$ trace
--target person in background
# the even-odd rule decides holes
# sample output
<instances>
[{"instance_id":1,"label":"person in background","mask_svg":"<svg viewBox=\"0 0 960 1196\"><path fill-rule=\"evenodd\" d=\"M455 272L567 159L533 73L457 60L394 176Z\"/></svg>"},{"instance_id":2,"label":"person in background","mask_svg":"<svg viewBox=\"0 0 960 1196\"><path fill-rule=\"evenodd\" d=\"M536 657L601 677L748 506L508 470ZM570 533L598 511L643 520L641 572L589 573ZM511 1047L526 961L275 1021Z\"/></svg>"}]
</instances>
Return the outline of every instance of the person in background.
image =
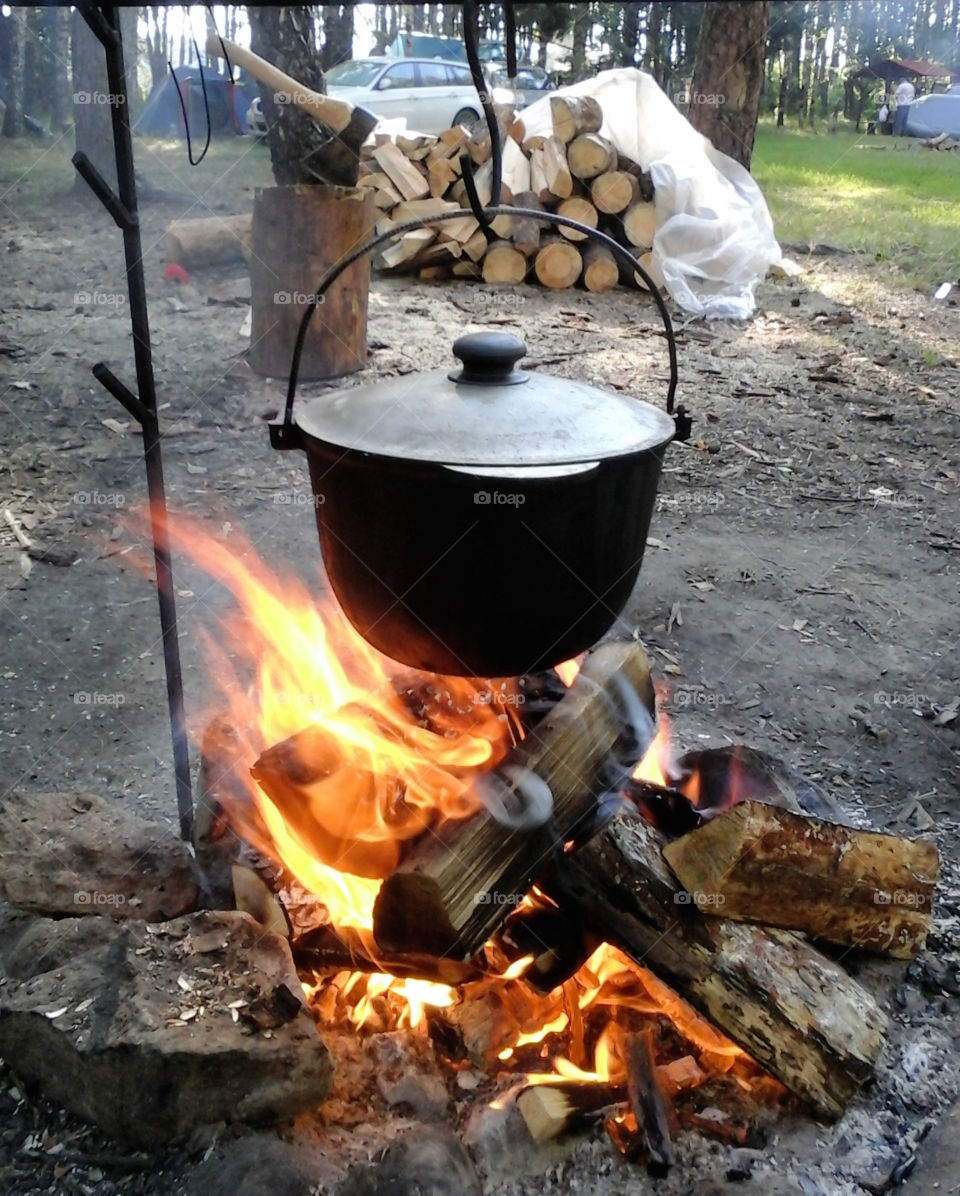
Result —
<instances>
[{"instance_id":1,"label":"person in background","mask_svg":"<svg viewBox=\"0 0 960 1196\"><path fill-rule=\"evenodd\" d=\"M907 79L903 79L897 85L894 95L896 105L893 122L893 136L905 136L907 119L910 105L915 97L915 89L912 83Z\"/></svg>"}]
</instances>

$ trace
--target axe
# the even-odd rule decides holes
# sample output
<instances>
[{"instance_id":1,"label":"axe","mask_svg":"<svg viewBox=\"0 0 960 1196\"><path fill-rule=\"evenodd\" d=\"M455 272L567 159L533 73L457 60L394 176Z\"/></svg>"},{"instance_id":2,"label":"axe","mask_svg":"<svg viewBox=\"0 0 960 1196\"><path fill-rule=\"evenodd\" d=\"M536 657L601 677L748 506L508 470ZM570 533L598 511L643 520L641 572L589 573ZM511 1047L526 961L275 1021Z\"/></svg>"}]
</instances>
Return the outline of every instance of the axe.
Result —
<instances>
[{"instance_id":1,"label":"axe","mask_svg":"<svg viewBox=\"0 0 960 1196\"><path fill-rule=\"evenodd\" d=\"M349 187L357 184L360 147L379 119L361 107L315 92L255 54L229 41L222 42L214 33L207 40L207 54L222 57L228 56L230 61L245 69L252 77L277 93L285 94L287 101L308 112L313 119L332 134L330 141L319 151L311 155L311 167L329 183Z\"/></svg>"}]
</instances>

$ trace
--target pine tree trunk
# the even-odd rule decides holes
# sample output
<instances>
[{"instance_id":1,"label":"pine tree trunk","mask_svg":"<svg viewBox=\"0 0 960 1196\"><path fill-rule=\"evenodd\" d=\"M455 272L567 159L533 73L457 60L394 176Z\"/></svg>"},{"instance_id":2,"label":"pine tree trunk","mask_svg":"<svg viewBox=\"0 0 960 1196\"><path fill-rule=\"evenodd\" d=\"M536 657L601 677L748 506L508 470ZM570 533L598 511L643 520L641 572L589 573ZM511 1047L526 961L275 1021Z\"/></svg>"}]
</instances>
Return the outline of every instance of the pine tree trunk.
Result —
<instances>
[{"instance_id":1,"label":"pine tree trunk","mask_svg":"<svg viewBox=\"0 0 960 1196\"><path fill-rule=\"evenodd\" d=\"M584 78L586 73L586 43L591 21L591 14L588 6L583 6L583 11L578 11L575 21L573 31L573 41L571 59L572 75L574 82Z\"/></svg>"},{"instance_id":2,"label":"pine tree trunk","mask_svg":"<svg viewBox=\"0 0 960 1196\"><path fill-rule=\"evenodd\" d=\"M22 11L14 10L7 19L9 58L9 66L7 84L7 103L2 126L2 136L10 138L19 137L23 131L23 109L26 51L26 14Z\"/></svg>"},{"instance_id":3,"label":"pine tree trunk","mask_svg":"<svg viewBox=\"0 0 960 1196\"><path fill-rule=\"evenodd\" d=\"M647 17L647 24L645 58L647 67L659 84L660 82L660 58L661 12L659 0L654 0L650 5Z\"/></svg>"},{"instance_id":4,"label":"pine tree trunk","mask_svg":"<svg viewBox=\"0 0 960 1196\"><path fill-rule=\"evenodd\" d=\"M311 8L298 6L271 8L250 6L247 13L251 28L251 47L253 51L307 87L322 93L324 89L323 75L315 45L313 14ZM313 151L321 151L327 136L307 113L290 104L277 104L272 89L260 85L260 93L274 178L278 185L316 182L316 177L303 168L303 159Z\"/></svg>"},{"instance_id":5,"label":"pine tree trunk","mask_svg":"<svg viewBox=\"0 0 960 1196\"><path fill-rule=\"evenodd\" d=\"M641 5L637 3L628 3L624 5L620 65L629 67L636 65L636 55L639 36L640 11Z\"/></svg>"},{"instance_id":6,"label":"pine tree trunk","mask_svg":"<svg viewBox=\"0 0 960 1196\"><path fill-rule=\"evenodd\" d=\"M332 67L353 57L354 20L354 10L353 5L324 5L322 9L323 31L321 62L323 70L327 71Z\"/></svg>"},{"instance_id":7,"label":"pine tree trunk","mask_svg":"<svg viewBox=\"0 0 960 1196\"><path fill-rule=\"evenodd\" d=\"M70 57L70 11L66 8L57 8L53 14L52 43L51 50L53 78L51 97L50 122L51 131L56 134L69 128L72 118L72 103Z\"/></svg>"},{"instance_id":8,"label":"pine tree trunk","mask_svg":"<svg viewBox=\"0 0 960 1196\"><path fill-rule=\"evenodd\" d=\"M112 123L112 110L118 98L109 93L104 49L78 12L74 10L72 17L73 112L76 150L85 154L110 186L116 190L117 182ZM136 97L136 74L137 60L136 31L137 9L119 9L128 103ZM74 187L82 193L90 193L87 185L78 175Z\"/></svg>"},{"instance_id":9,"label":"pine tree trunk","mask_svg":"<svg viewBox=\"0 0 960 1196\"><path fill-rule=\"evenodd\" d=\"M768 8L767 0L718 0L705 8L694 67L689 118L694 127L711 140L715 147L734 158L749 169L758 114L762 83Z\"/></svg>"}]
</instances>

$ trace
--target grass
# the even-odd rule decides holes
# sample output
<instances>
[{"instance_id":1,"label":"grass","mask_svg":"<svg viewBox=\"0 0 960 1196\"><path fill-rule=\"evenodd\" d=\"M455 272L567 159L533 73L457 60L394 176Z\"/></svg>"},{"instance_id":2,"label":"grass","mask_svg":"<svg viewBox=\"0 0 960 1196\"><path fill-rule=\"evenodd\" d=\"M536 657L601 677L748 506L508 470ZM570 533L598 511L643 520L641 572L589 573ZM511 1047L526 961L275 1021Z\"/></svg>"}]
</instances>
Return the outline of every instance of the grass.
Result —
<instances>
[{"instance_id":1,"label":"grass","mask_svg":"<svg viewBox=\"0 0 960 1196\"><path fill-rule=\"evenodd\" d=\"M824 242L862 252L881 265L894 267L901 281L927 291L944 281L960 279L960 151L942 152L925 150L914 138L904 141L843 131L831 135L776 128L763 121L758 129L751 169L767 200L779 240L790 242Z\"/></svg>"}]
</instances>

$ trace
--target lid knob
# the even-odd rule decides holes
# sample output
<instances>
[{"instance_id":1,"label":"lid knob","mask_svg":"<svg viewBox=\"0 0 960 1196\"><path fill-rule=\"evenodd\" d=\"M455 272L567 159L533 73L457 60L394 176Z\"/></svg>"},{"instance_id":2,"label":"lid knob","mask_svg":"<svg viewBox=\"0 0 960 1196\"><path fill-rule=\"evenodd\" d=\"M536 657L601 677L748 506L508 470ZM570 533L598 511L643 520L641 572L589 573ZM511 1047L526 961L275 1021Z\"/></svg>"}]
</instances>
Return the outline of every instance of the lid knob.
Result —
<instances>
[{"instance_id":1,"label":"lid knob","mask_svg":"<svg viewBox=\"0 0 960 1196\"><path fill-rule=\"evenodd\" d=\"M460 337L453 343L453 353L462 363L463 369L450 375L451 380L458 383L489 384L516 384L528 381L528 375L514 368L515 363L527 355L525 345L520 339L509 334L491 331L468 334Z\"/></svg>"}]
</instances>

